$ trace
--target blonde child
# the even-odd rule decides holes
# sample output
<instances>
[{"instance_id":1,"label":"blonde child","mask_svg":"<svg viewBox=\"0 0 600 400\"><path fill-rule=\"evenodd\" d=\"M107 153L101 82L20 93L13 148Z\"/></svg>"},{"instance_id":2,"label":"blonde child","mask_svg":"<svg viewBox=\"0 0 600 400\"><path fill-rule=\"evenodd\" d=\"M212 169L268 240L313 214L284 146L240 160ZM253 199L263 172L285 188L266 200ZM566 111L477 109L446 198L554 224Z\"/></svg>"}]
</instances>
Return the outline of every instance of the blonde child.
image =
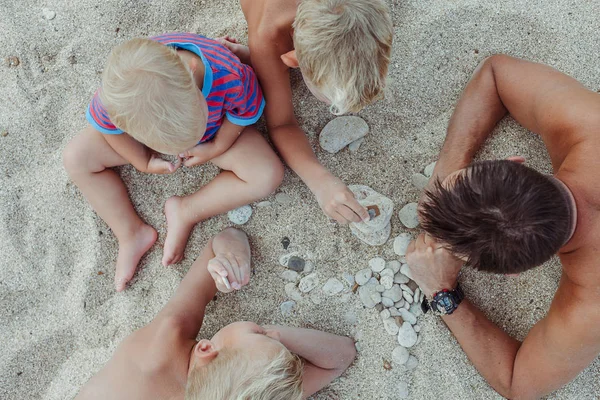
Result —
<instances>
[{"instance_id":1,"label":"blonde child","mask_svg":"<svg viewBox=\"0 0 600 400\"><path fill-rule=\"evenodd\" d=\"M224 327L210 339L195 340L202 325L206 305L213 299L217 289L227 291L223 278L243 286L248 281L250 262L250 249L244 232L229 228L212 239L185 276L172 299L151 323L124 339L109 362L80 391L77 400L107 399L158 399L221 400L295 400L304 399L326 386L345 371L355 358L356 353L352 339L313 330L275 326L265 327L249 322L237 322Z\"/></svg>"},{"instance_id":2,"label":"blonde child","mask_svg":"<svg viewBox=\"0 0 600 400\"><path fill-rule=\"evenodd\" d=\"M88 126L68 144L64 152L64 165L69 175L98 214L110 227L120 242L116 265L115 284L118 291L122 291L134 274L140 259L156 241L157 233L154 228L144 223L136 213L130 201L124 184L112 167L130 164L140 171L155 174L172 174L182 165L190 167L210 161L223 170L215 179L195 193L184 197L173 196L164 204L168 228L162 263L166 266L180 261L192 229L198 222L269 195L280 185L283 175L283 166L264 138L252 126L261 115L265 104L255 73L218 41L189 33L171 33L147 39L133 39L117 47L112 51L102 77L102 86L94 96L87 112ZM163 159L157 153L176 155L180 160L172 163Z\"/></svg>"}]
</instances>

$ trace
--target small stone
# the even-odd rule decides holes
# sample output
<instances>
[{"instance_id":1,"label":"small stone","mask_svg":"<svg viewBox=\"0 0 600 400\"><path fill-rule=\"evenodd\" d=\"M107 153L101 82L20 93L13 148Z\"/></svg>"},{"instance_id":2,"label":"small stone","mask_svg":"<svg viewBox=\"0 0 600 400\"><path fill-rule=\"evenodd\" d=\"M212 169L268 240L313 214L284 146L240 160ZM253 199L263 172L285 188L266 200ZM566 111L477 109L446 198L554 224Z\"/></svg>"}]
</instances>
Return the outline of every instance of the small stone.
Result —
<instances>
[{"instance_id":1,"label":"small stone","mask_svg":"<svg viewBox=\"0 0 600 400\"><path fill-rule=\"evenodd\" d=\"M232 210L228 212L228 217L231 222L237 225L242 225L248 222L252 214L252 209L248 204L239 208Z\"/></svg>"},{"instance_id":2,"label":"small stone","mask_svg":"<svg viewBox=\"0 0 600 400\"><path fill-rule=\"evenodd\" d=\"M399 329L398 336L398 341L400 345L406 348L409 348L416 344L417 339L417 335L413 328L411 324L405 321Z\"/></svg>"},{"instance_id":3,"label":"small stone","mask_svg":"<svg viewBox=\"0 0 600 400\"><path fill-rule=\"evenodd\" d=\"M312 274L306 276L301 279L298 287L301 292L306 293L307 293L313 290L318 284L318 279L316 275L317 274L312 273Z\"/></svg>"},{"instance_id":4,"label":"small stone","mask_svg":"<svg viewBox=\"0 0 600 400\"><path fill-rule=\"evenodd\" d=\"M402 233L397 237L395 239L393 245L394 252L398 255L402 256L406 255L406 252L409 245L412 239L410 235L406 233Z\"/></svg>"},{"instance_id":5,"label":"small stone","mask_svg":"<svg viewBox=\"0 0 600 400\"><path fill-rule=\"evenodd\" d=\"M399 218L403 225L410 229L416 228L419 224L418 214L417 210L418 208L418 203L409 203L402 208L399 213Z\"/></svg>"},{"instance_id":6,"label":"small stone","mask_svg":"<svg viewBox=\"0 0 600 400\"><path fill-rule=\"evenodd\" d=\"M362 350L362 344L361 346L360 342L356 342L355 345L356 351L359 352Z\"/></svg>"},{"instance_id":7,"label":"small stone","mask_svg":"<svg viewBox=\"0 0 600 400\"><path fill-rule=\"evenodd\" d=\"M358 290L359 297L364 306L368 308L374 308L377 304L378 303L374 301L371 296L371 291L368 287L364 286L360 286Z\"/></svg>"},{"instance_id":8,"label":"small stone","mask_svg":"<svg viewBox=\"0 0 600 400\"><path fill-rule=\"evenodd\" d=\"M371 291L371 297L373 301L377 304L381 303L382 297L380 293L375 291L376 292Z\"/></svg>"},{"instance_id":9,"label":"small stone","mask_svg":"<svg viewBox=\"0 0 600 400\"><path fill-rule=\"evenodd\" d=\"M319 140L321 147L328 152L335 154L349 144L365 136L369 132L369 128L366 122L361 118L354 116L342 116L334 119L327 124L320 133Z\"/></svg>"},{"instance_id":10,"label":"small stone","mask_svg":"<svg viewBox=\"0 0 600 400\"><path fill-rule=\"evenodd\" d=\"M410 312L410 311L403 308L399 310L400 315L403 319L404 321L409 323L412 325L416 324L417 320L416 316Z\"/></svg>"},{"instance_id":11,"label":"small stone","mask_svg":"<svg viewBox=\"0 0 600 400\"><path fill-rule=\"evenodd\" d=\"M410 273L410 269L408 265L409 264L403 264L400 270L401 273L410 279L413 279Z\"/></svg>"},{"instance_id":12,"label":"small stone","mask_svg":"<svg viewBox=\"0 0 600 400\"><path fill-rule=\"evenodd\" d=\"M56 12L46 8L45 7L42 11L42 12L44 19L49 20L53 20L56 16Z\"/></svg>"},{"instance_id":13,"label":"small stone","mask_svg":"<svg viewBox=\"0 0 600 400\"><path fill-rule=\"evenodd\" d=\"M272 203L269 201L262 201L256 204L256 206L260 208L265 208L271 206Z\"/></svg>"},{"instance_id":14,"label":"small stone","mask_svg":"<svg viewBox=\"0 0 600 400\"><path fill-rule=\"evenodd\" d=\"M372 271L375 272L380 272L384 270L385 266L386 263L384 259L379 257L375 257L377 258L374 258L369 261L369 265Z\"/></svg>"},{"instance_id":15,"label":"small stone","mask_svg":"<svg viewBox=\"0 0 600 400\"><path fill-rule=\"evenodd\" d=\"M409 310L409 309L411 305L411 303L407 302L406 300L402 308L407 309L405 310Z\"/></svg>"},{"instance_id":16,"label":"small stone","mask_svg":"<svg viewBox=\"0 0 600 400\"><path fill-rule=\"evenodd\" d=\"M310 294L309 298L313 304L318 305L322 303L322 299L320 295L315 291L311 293Z\"/></svg>"},{"instance_id":17,"label":"small stone","mask_svg":"<svg viewBox=\"0 0 600 400\"><path fill-rule=\"evenodd\" d=\"M400 381L396 386L396 390L395 393L397 395L399 399L406 399L410 396L409 395L408 383Z\"/></svg>"},{"instance_id":18,"label":"small stone","mask_svg":"<svg viewBox=\"0 0 600 400\"><path fill-rule=\"evenodd\" d=\"M424 188L428 186L429 180L429 178L419 173L417 173L412 175L411 181L413 185L414 186L419 190L423 190Z\"/></svg>"},{"instance_id":19,"label":"small stone","mask_svg":"<svg viewBox=\"0 0 600 400\"><path fill-rule=\"evenodd\" d=\"M392 270L393 274L394 274L398 273L401 267L401 263L400 262L396 260L393 260L386 263L386 269L388 269Z\"/></svg>"},{"instance_id":20,"label":"small stone","mask_svg":"<svg viewBox=\"0 0 600 400\"><path fill-rule=\"evenodd\" d=\"M398 346L393 350L392 355L392 361L397 364L401 365L405 364L408 360L410 355L408 350L404 347L400 346Z\"/></svg>"},{"instance_id":21,"label":"small stone","mask_svg":"<svg viewBox=\"0 0 600 400\"><path fill-rule=\"evenodd\" d=\"M3 137L7 137L8 135L8 131L4 129L2 130L0 130L0 136Z\"/></svg>"},{"instance_id":22,"label":"small stone","mask_svg":"<svg viewBox=\"0 0 600 400\"><path fill-rule=\"evenodd\" d=\"M67 58L67 62L68 61L70 65L74 65L77 64L77 60L75 55L71 55Z\"/></svg>"},{"instance_id":23,"label":"small stone","mask_svg":"<svg viewBox=\"0 0 600 400\"><path fill-rule=\"evenodd\" d=\"M341 292L344 288L344 286L342 282L335 278L330 278L325 284L322 289L325 294L331 296L332 296Z\"/></svg>"},{"instance_id":24,"label":"small stone","mask_svg":"<svg viewBox=\"0 0 600 400\"><path fill-rule=\"evenodd\" d=\"M295 301L286 301L280 305L280 309L281 313L284 317L288 317L292 315L293 313L293 308L295 307L296 303Z\"/></svg>"},{"instance_id":25,"label":"small stone","mask_svg":"<svg viewBox=\"0 0 600 400\"><path fill-rule=\"evenodd\" d=\"M356 227L360 224L355 223L350 224L351 233L358 238L358 239L371 246L378 246L382 245L386 243L390 235L391 231L391 225L388 221L388 223L383 229L366 233L363 232ZM362 224L366 223L361 223Z\"/></svg>"},{"instance_id":26,"label":"small stone","mask_svg":"<svg viewBox=\"0 0 600 400\"><path fill-rule=\"evenodd\" d=\"M380 277L388 276L393 278L395 273L392 269L389 269L387 268L380 272Z\"/></svg>"},{"instance_id":27,"label":"small stone","mask_svg":"<svg viewBox=\"0 0 600 400\"><path fill-rule=\"evenodd\" d=\"M353 275L347 272L344 272L342 275L343 279L347 282L350 287L352 287L355 283L355 279Z\"/></svg>"},{"instance_id":28,"label":"small stone","mask_svg":"<svg viewBox=\"0 0 600 400\"><path fill-rule=\"evenodd\" d=\"M380 315L382 319L383 320L387 319L391 317L391 314L389 310L387 309L385 309L380 312Z\"/></svg>"},{"instance_id":29,"label":"small stone","mask_svg":"<svg viewBox=\"0 0 600 400\"><path fill-rule=\"evenodd\" d=\"M384 310L384 308L383 304L379 303L377 305L376 303L375 310L378 312L380 312Z\"/></svg>"},{"instance_id":30,"label":"small stone","mask_svg":"<svg viewBox=\"0 0 600 400\"><path fill-rule=\"evenodd\" d=\"M275 199L279 204L286 205L292 203L293 200L291 196L285 193L281 192L277 194L276 193Z\"/></svg>"},{"instance_id":31,"label":"small stone","mask_svg":"<svg viewBox=\"0 0 600 400\"><path fill-rule=\"evenodd\" d=\"M422 335L418 335L417 341L415 345L415 346L419 345L422 341L422 337L423 337Z\"/></svg>"},{"instance_id":32,"label":"small stone","mask_svg":"<svg viewBox=\"0 0 600 400\"><path fill-rule=\"evenodd\" d=\"M383 320L383 324L385 329L387 333L394 336L398 334L399 330L399 328L396 322L393 318L388 318Z\"/></svg>"},{"instance_id":33,"label":"small stone","mask_svg":"<svg viewBox=\"0 0 600 400\"><path fill-rule=\"evenodd\" d=\"M384 306L389 308L394 306L394 304L393 300L389 299L390 298L384 297L382 295L382 301L381 301L383 305Z\"/></svg>"},{"instance_id":34,"label":"small stone","mask_svg":"<svg viewBox=\"0 0 600 400\"><path fill-rule=\"evenodd\" d=\"M372 270L369 268L358 271L355 276L355 282L362 286L366 284L372 276Z\"/></svg>"},{"instance_id":35,"label":"small stone","mask_svg":"<svg viewBox=\"0 0 600 400\"><path fill-rule=\"evenodd\" d=\"M417 303L420 298L421 292L420 288L417 287L415 291L414 290L413 298Z\"/></svg>"},{"instance_id":36,"label":"small stone","mask_svg":"<svg viewBox=\"0 0 600 400\"><path fill-rule=\"evenodd\" d=\"M386 289L383 285L379 284L375 286L375 290L380 293L383 293Z\"/></svg>"},{"instance_id":37,"label":"small stone","mask_svg":"<svg viewBox=\"0 0 600 400\"><path fill-rule=\"evenodd\" d=\"M403 297L401 288L397 285L394 285L391 289L387 290L385 290L382 294L383 297L387 297L391 299L392 301L396 302L400 300Z\"/></svg>"},{"instance_id":38,"label":"small stone","mask_svg":"<svg viewBox=\"0 0 600 400\"><path fill-rule=\"evenodd\" d=\"M418 333L422 330L421 329L420 325L417 324L413 326L413 329L416 330L414 331Z\"/></svg>"},{"instance_id":39,"label":"small stone","mask_svg":"<svg viewBox=\"0 0 600 400\"><path fill-rule=\"evenodd\" d=\"M9 67L17 67L20 63L20 59L16 56L9 56L6 60L6 65Z\"/></svg>"},{"instance_id":40,"label":"small stone","mask_svg":"<svg viewBox=\"0 0 600 400\"><path fill-rule=\"evenodd\" d=\"M422 315L423 313L421 306L421 302L418 302L416 301L410 306L409 311L416 317L418 317Z\"/></svg>"},{"instance_id":41,"label":"small stone","mask_svg":"<svg viewBox=\"0 0 600 400\"><path fill-rule=\"evenodd\" d=\"M412 296L413 292L412 289L407 285L405 284L400 284L400 288L404 291L409 292Z\"/></svg>"},{"instance_id":42,"label":"small stone","mask_svg":"<svg viewBox=\"0 0 600 400\"><path fill-rule=\"evenodd\" d=\"M351 299L352 295L351 291L346 293L344 293L340 296L339 301L342 303L346 303Z\"/></svg>"},{"instance_id":43,"label":"small stone","mask_svg":"<svg viewBox=\"0 0 600 400\"><path fill-rule=\"evenodd\" d=\"M393 368L390 362L389 361L384 359L383 362L383 368L387 371L389 371L393 369Z\"/></svg>"},{"instance_id":44,"label":"small stone","mask_svg":"<svg viewBox=\"0 0 600 400\"><path fill-rule=\"evenodd\" d=\"M301 301L302 299L302 295L295 283L291 282L287 283L284 287L286 293L289 298L295 301Z\"/></svg>"},{"instance_id":45,"label":"small stone","mask_svg":"<svg viewBox=\"0 0 600 400\"><path fill-rule=\"evenodd\" d=\"M407 303L412 304L414 299L413 299L412 295L405 291L403 291L403 296Z\"/></svg>"},{"instance_id":46,"label":"small stone","mask_svg":"<svg viewBox=\"0 0 600 400\"><path fill-rule=\"evenodd\" d=\"M394 282L393 277L389 276L383 276L380 280L381 285L386 289L386 290L391 289L394 284Z\"/></svg>"},{"instance_id":47,"label":"small stone","mask_svg":"<svg viewBox=\"0 0 600 400\"><path fill-rule=\"evenodd\" d=\"M290 239L288 237L284 237L281 241L282 247L283 245L284 250L287 250L290 244Z\"/></svg>"},{"instance_id":48,"label":"small stone","mask_svg":"<svg viewBox=\"0 0 600 400\"><path fill-rule=\"evenodd\" d=\"M299 275L298 272L291 270L283 270L280 275L283 280L291 282L295 282L299 279Z\"/></svg>"},{"instance_id":49,"label":"small stone","mask_svg":"<svg viewBox=\"0 0 600 400\"><path fill-rule=\"evenodd\" d=\"M305 261L305 260L300 257L296 256L291 256L293 257L290 257L287 263L288 268L297 272L301 272L304 271L306 262Z\"/></svg>"},{"instance_id":50,"label":"small stone","mask_svg":"<svg viewBox=\"0 0 600 400\"><path fill-rule=\"evenodd\" d=\"M424 176L428 177L426 178L431 178L436 165L436 162L433 162L425 167L424 172Z\"/></svg>"},{"instance_id":51,"label":"small stone","mask_svg":"<svg viewBox=\"0 0 600 400\"><path fill-rule=\"evenodd\" d=\"M398 309L394 307L390 307L388 310L390 311L390 316L393 317L399 317L400 315L400 313ZM386 298L382 298L382 303L383 301Z\"/></svg>"},{"instance_id":52,"label":"small stone","mask_svg":"<svg viewBox=\"0 0 600 400\"><path fill-rule=\"evenodd\" d=\"M374 289L379 283L377 279L375 277L371 277L367 282L365 285L366 286L370 286Z\"/></svg>"},{"instance_id":53,"label":"small stone","mask_svg":"<svg viewBox=\"0 0 600 400\"><path fill-rule=\"evenodd\" d=\"M350 152L357 152L359 148L362 144L364 142L364 138L360 138L360 139L354 141L348 145L348 150L349 148Z\"/></svg>"},{"instance_id":54,"label":"small stone","mask_svg":"<svg viewBox=\"0 0 600 400\"><path fill-rule=\"evenodd\" d=\"M313 261L307 260L305 263L304 271L302 272L309 273L310 273L314 271L315 265Z\"/></svg>"},{"instance_id":55,"label":"small stone","mask_svg":"<svg viewBox=\"0 0 600 400\"><path fill-rule=\"evenodd\" d=\"M415 369L418 365L419 364L418 360L414 355L410 355L408 360L407 361L405 367L409 370Z\"/></svg>"},{"instance_id":56,"label":"small stone","mask_svg":"<svg viewBox=\"0 0 600 400\"><path fill-rule=\"evenodd\" d=\"M398 272L394 277L394 283L401 284L405 284L409 282L410 280L407 276L400 272Z\"/></svg>"},{"instance_id":57,"label":"small stone","mask_svg":"<svg viewBox=\"0 0 600 400\"><path fill-rule=\"evenodd\" d=\"M399 301L394 304L395 307L399 309L400 308L404 306L405 301L402 297Z\"/></svg>"}]
</instances>

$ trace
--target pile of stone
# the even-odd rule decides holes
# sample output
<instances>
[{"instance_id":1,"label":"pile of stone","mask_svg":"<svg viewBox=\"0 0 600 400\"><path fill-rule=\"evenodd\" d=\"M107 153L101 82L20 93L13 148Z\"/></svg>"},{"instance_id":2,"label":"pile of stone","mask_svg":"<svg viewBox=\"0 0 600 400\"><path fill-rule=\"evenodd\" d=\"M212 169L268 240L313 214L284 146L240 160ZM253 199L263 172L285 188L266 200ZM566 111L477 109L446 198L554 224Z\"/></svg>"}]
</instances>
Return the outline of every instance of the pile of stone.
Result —
<instances>
[{"instance_id":1,"label":"pile of stone","mask_svg":"<svg viewBox=\"0 0 600 400\"><path fill-rule=\"evenodd\" d=\"M355 196L358 202L369 210L371 217L370 221L350 224L350 228L353 235L354 235L362 241L372 246L377 246L382 245L387 242L391 232L391 225L390 221L393 213L394 205L392 200L384 196L367 186L361 185L350 185L349 188Z\"/></svg>"}]
</instances>

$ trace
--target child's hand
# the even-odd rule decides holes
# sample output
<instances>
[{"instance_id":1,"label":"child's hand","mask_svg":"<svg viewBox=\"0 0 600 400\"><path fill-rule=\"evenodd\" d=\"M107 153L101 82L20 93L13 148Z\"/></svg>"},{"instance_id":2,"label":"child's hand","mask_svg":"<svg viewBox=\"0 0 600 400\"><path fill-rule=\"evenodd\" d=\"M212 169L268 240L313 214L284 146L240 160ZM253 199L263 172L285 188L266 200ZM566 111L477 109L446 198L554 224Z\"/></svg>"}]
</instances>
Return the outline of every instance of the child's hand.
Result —
<instances>
[{"instance_id":1,"label":"child's hand","mask_svg":"<svg viewBox=\"0 0 600 400\"><path fill-rule=\"evenodd\" d=\"M315 195L320 206L326 215L331 218L342 224L353 222L369 221L369 215L366 209L356 199L354 195L340 179L328 173L328 176L324 177L319 181L319 185L314 191Z\"/></svg>"},{"instance_id":2,"label":"child's hand","mask_svg":"<svg viewBox=\"0 0 600 400\"><path fill-rule=\"evenodd\" d=\"M192 148L178 155L183 160L183 166L190 167L203 164L211 160L214 156L214 142L205 143L199 144Z\"/></svg>"},{"instance_id":3,"label":"child's hand","mask_svg":"<svg viewBox=\"0 0 600 400\"><path fill-rule=\"evenodd\" d=\"M143 172L154 174L171 174L175 172L181 165L181 160L177 160L174 164L168 161L163 159L156 153L152 153L152 154L147 164L146 170Z\"/></svg>"},{"instance_id":4,"label":"child's hand","mask_svg":"<svg viewBox=\"0 0 600 400\"><path fill-rule=\"evenodd\" d=\"M211 259L208 264L208 270L216 284L218 290L224 293L228 293L234 290L239 290L249 282L250 272L250 263L231 253L222 253L215 256L215 258Z\"/></svg>"}]
</instances>

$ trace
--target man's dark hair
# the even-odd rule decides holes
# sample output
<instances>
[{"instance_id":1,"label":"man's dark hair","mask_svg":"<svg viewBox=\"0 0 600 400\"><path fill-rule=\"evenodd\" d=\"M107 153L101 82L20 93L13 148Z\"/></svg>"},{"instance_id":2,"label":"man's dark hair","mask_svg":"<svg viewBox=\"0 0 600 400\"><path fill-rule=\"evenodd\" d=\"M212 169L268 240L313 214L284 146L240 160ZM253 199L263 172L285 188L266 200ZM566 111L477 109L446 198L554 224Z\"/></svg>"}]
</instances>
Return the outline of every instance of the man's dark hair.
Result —
<instances>
[{"instance_id":1,"label":"man's dark hair","mask_svg":"<svg viewBox=\"0 0 600 400\"><path fill-rule=\"evenodd\" d=\"M449 251L458 256L465 257L469 266L480 270L498 273L517 273L530 269L547 261L565 244L571 229L570 206L564 193L550 178L524 165L509 160L494 160L474 163L456 175L456 180L451 185L443 185L438 181L433 189L427 192L420 211L423 229L436 239L446 244Z\"/></svg>"}]
</instances>

